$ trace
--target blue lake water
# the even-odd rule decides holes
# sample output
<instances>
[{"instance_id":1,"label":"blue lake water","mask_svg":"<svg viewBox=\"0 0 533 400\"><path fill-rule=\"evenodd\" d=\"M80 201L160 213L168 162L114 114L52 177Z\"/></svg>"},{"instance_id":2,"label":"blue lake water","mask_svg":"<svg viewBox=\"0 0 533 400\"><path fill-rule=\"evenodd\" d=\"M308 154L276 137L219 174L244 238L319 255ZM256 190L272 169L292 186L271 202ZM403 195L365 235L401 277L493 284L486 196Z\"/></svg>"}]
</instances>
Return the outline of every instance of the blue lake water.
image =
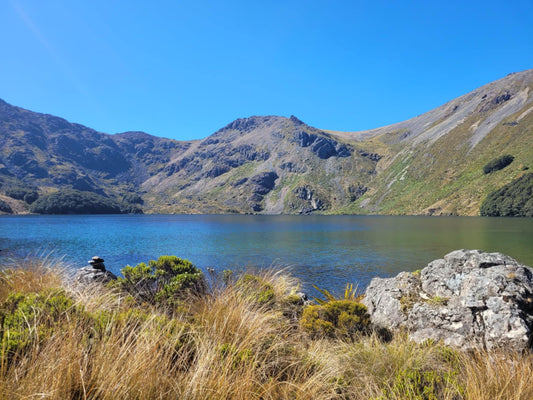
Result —
<instances>
[{"instance_id":1,"label":"blue lake water","mask_svg":"<svg viewBox=\"0 0 533 400\"><path fill-rule=\"evenodd\" d=\"M312 284L338 292L349 282L365 286L374 276L392 276L403 270L413 271L455 249L464 248L503 252L528 265L533 266L533 219L462 217L330 216L264 216L242 215L107 215L85 216L0 216L0 260L31 254L53 253L74 267L85 266L93 255L104 257L107 268L117 273L127 264L132 265L169 254L188 259L201 268L211 267L217 271L247 267L287 268L302 281L304 288L309 288Z\"/></svg>"}]
</instances>

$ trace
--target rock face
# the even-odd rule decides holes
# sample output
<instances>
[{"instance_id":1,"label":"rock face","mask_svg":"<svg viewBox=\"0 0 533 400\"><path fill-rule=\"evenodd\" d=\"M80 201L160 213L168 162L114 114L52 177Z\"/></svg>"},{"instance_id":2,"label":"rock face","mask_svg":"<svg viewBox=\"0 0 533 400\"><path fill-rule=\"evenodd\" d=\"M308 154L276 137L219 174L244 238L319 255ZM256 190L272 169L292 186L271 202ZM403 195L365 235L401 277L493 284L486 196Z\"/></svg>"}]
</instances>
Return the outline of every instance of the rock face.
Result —
<instances>
[{"instance_id":1,"label":"rock face","mask_svg":"<svg viewBox=\"0 0 533 400\"><path fill-rule=\"evenodd\" d=\"M294 141L301 147L311 147L312 151L321 159L327 159L334 156L341 157L349 157L351 154L346 145L338 143L338 142L332 139L308 133L304 131L298 131L294 133Z\"/></svg>"},{"instance_id":2,"label":"rock face","mask_svg":"<svg viewBox=\"0 0 533 400\"><path fill-rule=\"evenodd\" d=\"M293 192L295 196L295 201L289 204L290 208L294 210L297 210L299 214L309 214L313 212L318 210L322 210L326 208L326 204L309 185L305 185L303 186L299 186L294 189Z\"/></svg>"},{"instance_id":3,"label":"rock face","mask_svg":"<svg viewBox=\"0 0 533 400\"><path fill-rule=\"evenodd\" d=\"M81 283L87 283L98 282L105 283L118 278L111 272L106 270L103 259L95 255L89 262L90 266L80 268L76 275L77 280Z\"/></svg>"},{"instance_id":4,"label":"rock face","mask_svg":"<svg viewBox=\"0 0 533 400\"><path fill-rule=\"evenodd\" d=\"M458 250L447 254L444 258L433 261L419 273L411 273L403 272L393 278L374 278L367 289L363 302L367 307L373 323L389 329L406 328L410 338L418 343L427 340L442 340L444 344L464 349L492 349L500 347L516 350L523 350L530 347L533 339L533 269L519 263L510 257L500 253L487 253L477 250Z\"/></svg>"}]
</instances>

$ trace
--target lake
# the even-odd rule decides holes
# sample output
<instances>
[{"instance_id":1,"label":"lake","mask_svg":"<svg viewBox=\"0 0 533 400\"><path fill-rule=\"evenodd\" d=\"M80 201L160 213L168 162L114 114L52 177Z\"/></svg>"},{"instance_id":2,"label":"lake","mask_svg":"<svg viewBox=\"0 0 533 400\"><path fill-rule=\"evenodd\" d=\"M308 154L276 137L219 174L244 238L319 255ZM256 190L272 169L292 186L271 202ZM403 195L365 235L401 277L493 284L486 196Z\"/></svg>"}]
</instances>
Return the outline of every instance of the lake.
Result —
<instances>
[{"instance_id":1,"label":"lake","mask_svg":"<svg viewBox=\"0 0 533 400\"><path fill-rule=\"evenodd\" d=\"M285 268L302 280L304 289L309 289L312 284L337 292L342 291L346 283L359 283L360 287L366 286L371 278L391 276L403 270L411 271L422 268L434 259L441 258L450 251L462 248L502 252L527 265L533 266L533 219L517 218L375 216L269 216L247 215L99 215L77 216L27 216L0 216L0 260L31 254L47 254L51 252L74 267L86 266L89 259L96 254L104 258L107 268L117 274L126 264L133 265L168 254L188 259L203 269L210 267L218 271L248 267Z\"/></svg>"}]
</instances>

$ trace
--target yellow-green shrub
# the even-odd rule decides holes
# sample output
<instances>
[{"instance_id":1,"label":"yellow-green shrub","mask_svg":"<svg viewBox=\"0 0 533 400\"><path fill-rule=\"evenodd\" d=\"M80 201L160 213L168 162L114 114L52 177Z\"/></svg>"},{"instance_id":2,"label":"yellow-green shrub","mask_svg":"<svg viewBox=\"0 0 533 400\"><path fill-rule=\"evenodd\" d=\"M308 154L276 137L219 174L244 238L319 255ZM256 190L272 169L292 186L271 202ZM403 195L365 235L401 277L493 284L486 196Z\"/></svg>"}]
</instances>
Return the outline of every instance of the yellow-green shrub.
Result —
<instances>
[{"instance_id":1,"label":"yellow-green shrub","mask_svg":"<svg viewBox=\"0 0 533 400\"><path fill-rule=\"evenodd\" d=\"M3 304L0 310L1 344L2 354L9 357L18 351L22 351L31 344L44 339L50 335L54 329L63 324L67 324L71 318L78 314L82 315L82 310L75 306L71 298L61 289L45 290L38 293L12 293Z\"/></svg>"},{"instance_id":2,"label":"yellow-green shrub","mask_svg":"<svg viewBox=\"0 0 533 400\"><path fill-rule=\"evenodd\" d=\"M320 305L312 305L305 308L300 323L303 329L307 331L312 337L322 337L327 336L332 337L336 336L341 337L353 337L355 333L368 331L370 324L370 318L364 305L358 302L349 300L333 300Z\"/></svg>"}]
</instances>

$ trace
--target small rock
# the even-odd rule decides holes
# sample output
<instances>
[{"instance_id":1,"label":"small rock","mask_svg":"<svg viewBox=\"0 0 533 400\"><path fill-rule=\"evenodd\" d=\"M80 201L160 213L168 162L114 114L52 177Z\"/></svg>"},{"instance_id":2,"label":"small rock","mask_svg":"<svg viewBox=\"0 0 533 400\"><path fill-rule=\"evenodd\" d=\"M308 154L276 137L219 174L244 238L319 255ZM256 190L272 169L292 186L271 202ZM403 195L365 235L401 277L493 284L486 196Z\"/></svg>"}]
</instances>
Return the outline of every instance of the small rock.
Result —
<instances>
[{"instance_id":1,"label":"small rock","mask_svg":"<svg viewBox=\"0 0 533 400\"><path fill-rule=\"evenodd\" d=\"M105 268L104 261L103 259L97 256L95 256L90 260L88 262L92 267L92 268L104 271L106 270Z\"/></svg>"},{"instance_id":2,"label":"small rock","mask_svg":"<svg viewBox=\"0 0 533 400\"><path fill-rule=\"evenodd\" d=\"M81 283L88 283L97 282L106 283L113 280L115 280L118 278L111 272L106 270L104 263L104 259L97 256L95 256L87 262L91 265L88 267L83 267L78 270L76 276L76 280Z\"/></svg>"}]
</instances>

